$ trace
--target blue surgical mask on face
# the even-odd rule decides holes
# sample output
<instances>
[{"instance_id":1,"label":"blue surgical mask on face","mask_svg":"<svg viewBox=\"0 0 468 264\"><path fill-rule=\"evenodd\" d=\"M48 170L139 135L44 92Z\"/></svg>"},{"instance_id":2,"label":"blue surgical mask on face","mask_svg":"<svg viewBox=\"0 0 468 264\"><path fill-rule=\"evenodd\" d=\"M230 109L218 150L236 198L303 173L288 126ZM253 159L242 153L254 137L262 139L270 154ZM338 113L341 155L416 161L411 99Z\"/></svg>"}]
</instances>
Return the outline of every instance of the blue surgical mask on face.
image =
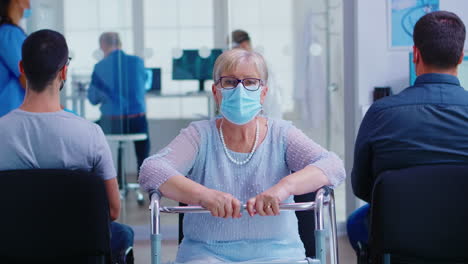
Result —
<instances>
[{"instance_id":1,"label":"blue surgical mask on face","mask_svg":"<svg viewBox=\"0 0 468 264\"><path fill-rule=\"evenodd\" d=\"M32 15L32 9L30 8L26 9L23 11L23 18L27 19L28 18Z\"/></svg>"},{"instance_id":2,"label":"blue surgical mask on face","mask_svg":"<svg viewBox=\"0 0 468 264\"><path fill-rule=\"evenodd\" d=\"M261 110L262 106L260 102L262 89L261 88L255 91L249 91L243 87L242 83L239 83L237 87L233 89L221 89L222 93L222 99L220 109L221 114L230 122L238 125L242 125L247 123L254 119Z\"/></svg>"}]
</instances>

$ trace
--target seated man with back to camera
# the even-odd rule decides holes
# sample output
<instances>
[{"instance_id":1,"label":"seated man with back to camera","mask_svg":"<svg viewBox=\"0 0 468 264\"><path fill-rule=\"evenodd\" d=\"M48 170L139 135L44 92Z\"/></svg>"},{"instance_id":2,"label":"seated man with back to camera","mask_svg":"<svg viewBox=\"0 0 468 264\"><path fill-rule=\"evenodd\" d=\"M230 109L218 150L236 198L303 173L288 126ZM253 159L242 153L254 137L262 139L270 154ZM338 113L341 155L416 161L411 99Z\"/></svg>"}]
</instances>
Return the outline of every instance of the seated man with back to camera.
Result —
<instances>
[{"instance_id":1,"label":"seated man with back to camera","mask_svg":"<svg viewBox=\"0 0 468 264\"><path fill-rule=\"evenodd\" d=\"M104 58L95 65L90 85L88 91L88 98L91 103L95 105L100 103L101 117L97 123L101 126L105 134L116 134L143 133L148 135L146 140L134 142L135 151L137 158L137 168L140 168L143 160L149 156L150 146L150 141L148 133L148 125L145 113L146 112L145 95L145 86L146 74L143 60L136 56L127 55L121 48L121 41L118 33L112 32L106 32L101 35L99 39L100 48L104 54Z\"/></svg>"},{"instance_id":2,"label":"seated man with back to camera","mask_svg":"<svg viewBox=\"0 0 468 264\"><path fill-rule=\"evenodd\" d=\"M296 216L294 212L279 212L280 202L293 203L293 196L314 191L325 185L337 186L344 180L345 174L342 162L335 154L326 150L311 140L289 122L260 115L265 97L268 91L268 71L263 57L257 53L240 49L234 49L222 53L217 59L214 66L212 91L216 102L220 109L221 117L195 122L181 132L170 144L155 155L145 160L140 172L140 184L148 191L156 190L168 198L191 205L199 205L209 210L211 214L187 214L184 218L184 238L179 248L176 261L205 263L279 259L305 260L304 247L299 236ZM247 203L247 213L241 213L242 203Z\"/></svg>"},{"instance_id":3,"label":"seated man with back to camera","mask_svg":"<svg viewBox=\"0 0 468 264\"><path fill-rule=\"evenodd\" d=\"M458 65L463 61L463 53L466 32L464 24L456 14L444 11L438 11L424 15L416 24L413 35L414 43L413 52L417 78L413 86L407 88L397 95L386 97L375 102L367 112L360 127L355 146L354 164L351 177L353 190L356 196L367 202L371 202L371 195L374 184L379 174L385 171L432 164L468 164L468 91L461 87L457 74ZM369 228L369 205L365 205L352 214L348 221L348 234L352 245L355 250L359 250L358 241L364 246L368 244Z\"/></svg>"},{"instance_id":4,"label":"seated man with back to camera","mask_svg":"<svg viewBox=\"0 0 468 264\"><path fill-rule=\"evenodd\" d=\"M111 221L117 220L120 213L120 200L115 171L109 146L100 127L73 114L63 110L60 104L60 93L67 78L67 71L70 60L67 43L60 33L49 30L40 30L28 36L22 47L22 60L20 64L20 71L25 75L27 80L26 95L23 103L19 108L0 118L0 124L2 135L6 140L0 140L0 170L43 169L63 169L91 171L98 177L102 178L108 197ZM133 232L130 227L112 221L111 226L111 248L114 255L133 246Z\"/></svg>"}]
</instances>

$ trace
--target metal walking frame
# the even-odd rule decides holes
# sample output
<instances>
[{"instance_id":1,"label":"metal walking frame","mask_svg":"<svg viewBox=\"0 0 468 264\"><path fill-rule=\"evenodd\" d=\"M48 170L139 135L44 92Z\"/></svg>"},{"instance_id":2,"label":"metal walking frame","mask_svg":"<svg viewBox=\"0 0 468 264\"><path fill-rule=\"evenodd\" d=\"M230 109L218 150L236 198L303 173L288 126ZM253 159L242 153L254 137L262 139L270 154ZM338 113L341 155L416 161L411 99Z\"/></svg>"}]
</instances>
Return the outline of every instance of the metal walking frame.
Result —
<instances>
[{"instance_id":1,"label":"metal walking frame","mask_svg":"<svg viewBox=\"0 0 468 264\"><path fill-rule=\"evenodd\" d=\"M245 262L241 262L244 264L269 264L273 263L278 264L327 264L327 251L326 238L327 230L325 227L325 222L324 211L328 214L330 221L330 264L338 264L337 226L336 225L335 202L334 193L332 189L326 186L318 189L314 202L294 203L286 203L280 204L280 211L302 211L315 210L315 228L316 256L314 259L308 258L304 260L283 262L279 261L273 261L263 262L259 261ZM151 264L161 264L161 245L162 239L160 231L160 213L170 213L174 214L187 213L209 213L209 211L200 206L160 207L160 195L156 192L150 193L151 201L149 208L151 212ZM242 210L246 210L246 205L242 205Z\"/></svg>"}]
</instances>

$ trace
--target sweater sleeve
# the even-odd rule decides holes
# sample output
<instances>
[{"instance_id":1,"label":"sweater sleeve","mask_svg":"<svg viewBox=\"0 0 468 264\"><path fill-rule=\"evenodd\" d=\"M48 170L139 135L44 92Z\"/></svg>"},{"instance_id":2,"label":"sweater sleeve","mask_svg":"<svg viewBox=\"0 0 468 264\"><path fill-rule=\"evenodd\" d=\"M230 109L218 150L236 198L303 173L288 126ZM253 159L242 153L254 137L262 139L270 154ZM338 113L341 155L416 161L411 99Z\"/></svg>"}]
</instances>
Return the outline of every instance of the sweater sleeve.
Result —
<instances>
[{"instance_id":1,"label":"sweater sleeve","mask_svg":"<svg viewBox=\"0 0 468 264\"><path fill-rule=\"evenodd\" d=\"M194 125L192 125L180 131L180 133L171 143L156 154L146 159L140 168L139 181L142 188L147 191L158 190L160 186L170 178L177 175L182 175L186 176L194 164L199 150L200 142L200 135Z\"/></svg>"},{"instance_id":2,"label":"sweater sleeve","mask_svg":"<svg viewBox=\"0 0 468 264\"><path fill-rule=\"evenodd\" d=\"M344 166L342 161L335 153L328 151L309 138L300 130L295 127L292 127L288 129L286 137L286 161L291 171L298 171L308 166L314 166L322 170L333 187L336 187L342 183L346 176Z\"/></svg>"}]
</instances>

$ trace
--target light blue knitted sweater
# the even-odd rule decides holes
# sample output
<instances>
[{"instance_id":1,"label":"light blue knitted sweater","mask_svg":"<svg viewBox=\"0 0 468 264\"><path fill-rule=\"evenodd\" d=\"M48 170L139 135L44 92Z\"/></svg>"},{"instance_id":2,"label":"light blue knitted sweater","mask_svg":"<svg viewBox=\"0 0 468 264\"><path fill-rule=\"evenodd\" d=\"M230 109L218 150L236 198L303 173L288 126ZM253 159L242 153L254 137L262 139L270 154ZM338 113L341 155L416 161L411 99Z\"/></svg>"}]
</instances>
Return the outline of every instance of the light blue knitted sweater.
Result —
<instances>
[{"instance_id":1,"label":"light blue knitted sweater","mask_svg":"<svg viewBox=\"0 0 468 264\"><path fill-rule=\"evenodd\" d=\"M288 121L268 119L268 130L266 138L258 148L250 161L243 165L236 165L228 159L224 151L216 124L214 120L194 122L180 133L167 147L145 161L141 169L140 184L147 190L155 190L170 177L181 174L207 187L231 194L243 203L271 187L284 177L309 165L315 166L324 171L334 187L342 182L345 176L342 161L333 153L327 151L308 138ZM283 212L278 216L258 216L250 217L245 211L240 219L226 219L213 217L209 214L187 214L184 218L184 239L178 251L177 262L199 261L204 264L214 260L223 261L239 261L275 259L291 259L299 260L305 258L304 248L298 233L297 219L293 211ZM244 160L248 154L229 151L236 160ZM292 196L283 202L289 203L294 202Z\"/></svg>"}]
</instances>

